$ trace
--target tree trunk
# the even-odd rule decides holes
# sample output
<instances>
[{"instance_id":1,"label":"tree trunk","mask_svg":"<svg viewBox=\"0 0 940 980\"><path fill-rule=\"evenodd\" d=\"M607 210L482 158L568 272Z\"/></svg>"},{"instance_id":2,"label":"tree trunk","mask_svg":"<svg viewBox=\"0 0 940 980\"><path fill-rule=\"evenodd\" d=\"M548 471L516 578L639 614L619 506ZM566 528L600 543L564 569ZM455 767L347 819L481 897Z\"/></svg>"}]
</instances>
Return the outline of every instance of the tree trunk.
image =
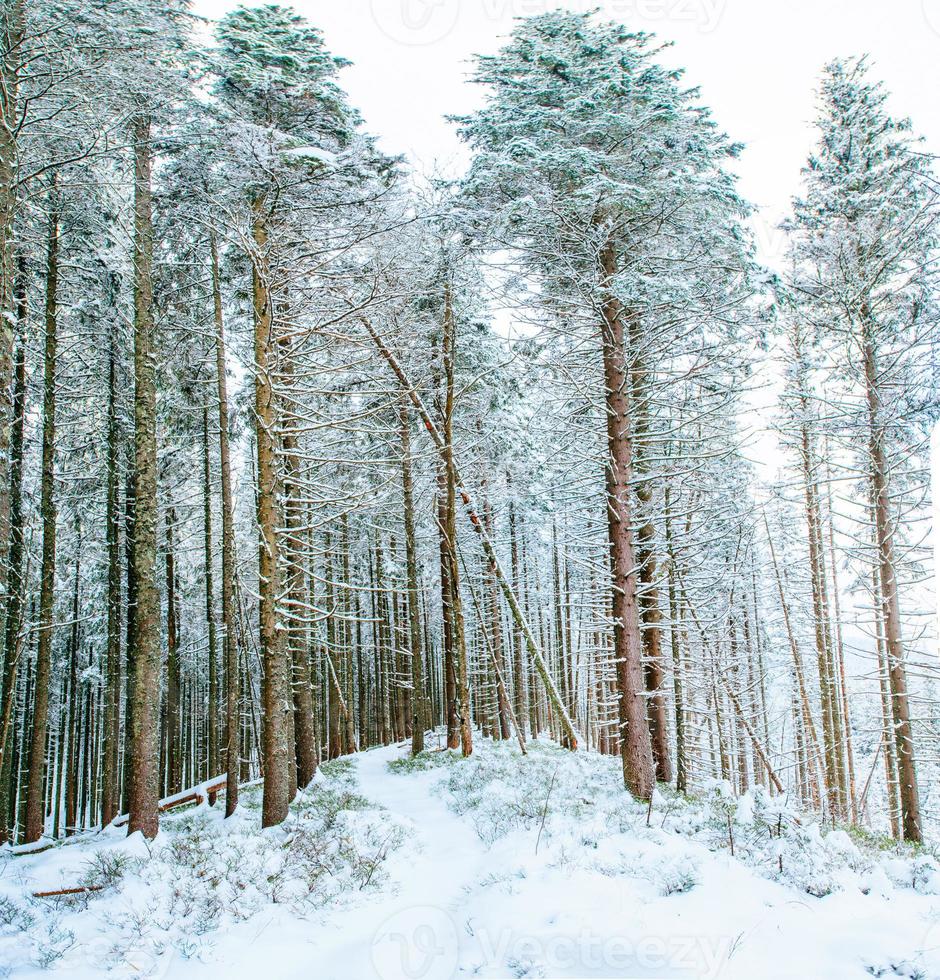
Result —
<instances>
[{"instance_id":1,"label":"tree trunk","mask_svg":"<svg viewBox=\"0 0 940 980\"><path fill-rule=\"evenodd\" d=\"M300 486L300 462L297 438L289 422L285 422L285 430L282 438L285 473L284 547L288 612L288 625L287 638L291 667L294 740L297 784L305 788L314 777L317 765L316 741L304 619L307 592L300 548L303 534L303 504ZM285 350L282 354L284 376L289 374L289 356ZM289 410L285 405L285 419Z\"/></svg>"},{"instance_id":2,"label":"tree trunk","mask_svg":"<svg viewBox=\"0 0 940 980\"><path fill-rule=\"evenodd\" d=\"M139 831L152 840L159 830L159 719L161 660L161 614L157 567L157 433L152 271L153 247L150 116L139 114L133 122L135 173L134 217L134 315L135 419L133 520L133 647L128 656L133 668L133 706L129 728L128 751L130 762L128 834Z\"/></svg>"},{"instance_id":3,"label":"tree trunk","mask_svg":"<svg viewBox=\"0 0 940 980\"><path fill-rule=\"evenodd\" d=\"M9 538L6 551L8 572L3 641L2 672L0 676L0 844L9 842L15 815L15 785L13 757L16 742L13 723L18 665L23 642L21 633L24 598L24 532L22 498L23 484L23 456L26 403L26 369L27 271L25 261L20 258L17 285L17 323L19 336L13 374L13 418L10 443L8 498L9 504Z\"/></svg>"},{"instance_id":4,"label":"tree trunk","mask_svg":"<svg viewBox=\"0 0 940 980\"><path fill-rule=\"evenodd\" d=\"M357 751L354 710L355 698L353 675L354 671L354 653L350 610L351 580L349 556L350 550L347 513L343 512L340 520L341 542L341 563L343 586L340 602L341 618L340 626L342 631L344 652L343 663L345 675L344 702L346 706L344 717L346 751L350 753Z\"/></svg>"},{"instance_id":5,"label":"tree trunk","mask_svg":"<svg viewBox=\"0 0 940 980\"><path fill-rule=\"evenodd\" d=\"M416 755L424 750L424 735L428 722L428 715L425 709L424 684L419 603L420 599L418 584L411 454L410 416L406 398L402 395L399 403L402 455L402 477L407 589L407 600L411 673L412 755Z\"/></svg>"},{"instance_id":6,"label":"tree trunk","mask_svg":"<svg viewBox=\"0 0 940 980\"><path fill-rule=\"evenodd\" d=\"M499 598L499 585L491 570L488 570L486 576L488 591L488 607L486 615L490 625L490 635L494 665L497 702L497 713L499 737L504 740L511 738L510 716L511 712L509 695L505 681L506 676L500 603ZM491 520L491 514L487 508L487 517Z\"/></svg>"},{"instance_id":7,"label":"tree trunk","mask_svg":"<svg viewBox=\"0 0 940 980\"><path fill-rule=\"evenodd\" d=\"M620 739L625 787L638 799L650 799L655 782L650 734L644 692L643 653L637 597L636 564L632 531L632 446L629 397L630 383L625 351L624 312L619 301L610 291L617 269L617 259L613 245L607 244L600 255L602 285L604 290L602 332L608 452L606 479L614 635L614 649L620 698Z\"/></svg>"},{"instance_id":8,"label":"tree trunk","mask_svg":"<svg viewBox=\"0 0 940 980\"><path fill-rule=\"evenodd\" d=\"M513 681L516 723L519 727L522 738L526 737L526 722L528 715L528 703L525 679L525 651L521 629L516 622L513 627ZM521 594L521 581L517 532L517 522L514 502L510 499L509 508L510 557L511 563L512 585L517 594ZM507 474L507 486L510 479Z\"/></svg>"},{"instance_id":9,"label":"tree trunk","mask_svg":"<svg viewBox=\"0 0 940 980\"><path fill-rule=\"evenodd\" d=\"M850 815L853 821L858 821L855 768L851 718L845 668L845 657L842 631L838 571L835 551L832 489L831 478L827 473L828 547L832 582L833 616L831 640L838 678L838 694L841 707L842 726L844 734L848 800L850 807ZM825 456L830 457L828 439L826 439Z\"/></svg>"},{"instance_id":10,"label":"tree trunk","mask_svg":"<svg viewBox=\"0 0 940 980\"><path fill-rule=\"evenodd\" d=\"M78 537L79 545L76 552L71 623L69 643L69 660L67 741L68 745L65 802L65 828L67 836L73 834L78 827L78 801L79 765L78 739L80 734L79 717L79 674L78 670L79 648L79 600L81 541ZM54 824L54 831L58 829L58 820Z\"/></svg>"},{"instance_id":11,"label":"tree trunk","mask_svg":"<svg viewBox=\"0 0 940 980\"><path fill-rule=\"evenodd\" d=\"M841 748L836 721L836 709L835 692L823 587L825 574L821 564L822 557L819 550L818 515L813 456L808 426L805 422L801 424L800 451L807 525L815 636L825 752L827 794L832 817L845 817L845 811L839 762ZM809 409L806 396L801 394L801 409L805 417Z\"/></svg>"},{"instance_id":12,"label":"tree trunk","mask_svg":"<svg viewBox=\"0 0 940 980\"><path fill-rule=\"evenodd\" d=\"M914 749L902 639L902 629L894 548L894 528L891 514L885 441L885 431L876 351L871 333L872 327L866 310L863 316L865 334L863 344L868 408L870 477L875 516L875 527L881 596L898 768L903 834L905 840L917 843L923 839L914 754Z\"/></svg>"},{"instance_id":13,"label":"tree trunk","mask_svg":"<svg viewBox=\"0 0 940 980\"><path fill-rule=\"evenodd\" d=\"M117 392L116 338L112 332L109 345L108 366L109 389L108 400L106 520L107 576L107 635L105 709L103 740L102 779L102 823L106 826L118 815L120 807L119 790L119 753L121 686L121 576L118 480L119 431L118 427Z\"/></svg>"},{"instance_id":14,"label":"tree trunk","mask_svg":"<svg viewBox=\"0 0 940 980\"><path fill-rule=\"evenodd\" d=\"M446 474L446 523L447 556L449 565L451 620L455 660L456 688L456 700L460 740L463 756L472 755L472 733L466 644L461 601L457 555L456 502L456 475L453 446L453 420L455 397L456 322L453 312L449 283L445 288L445 302L442 347L445 389L444 434L444 462Z\"/></svg>"},{"instance_id":15,"label":"tree trunk","mask_svg":"<svg viewBox=\"0 0 940 980\"><path fill-rule=\"evenodd\" d=\"M181 672L179 656L179 623L177 593L177 581L175 565L174 532L176 521L175 507L170 506L166 513L166 539L165 562L167 617L167 674L165 719L166 765L166 795L174 795L182 790L182 768L183 748L181 742Z\"/></svg>"},{"instance_id":16,"label":"tree trunk","mask_svg":"<svg viewBox=\"0 0 940 980\"><path fill-rule=\"evenodd\" d=\"M234 598L235 559L232 482L231 474L225 340L218 251L214 231L210 237L210 252L215 334L216 374L218 398L219 430L219 451L222 517L222 636L225 678L225 747L224 760L227 774L226 791L226 816L232 816L238 801L239 769L240 678Z\"/></svg>"},{"instance_id":17,"label":"tree trunk","mask_svg":"<svg viewBox=\"0 0 940 980\"><path fill-rule=\"evenodd\" d=\"M263 673L262 695L264 716L263 748L264 782L262 823L264 827L280 824L287 815L290 799L290 760L291 670L277 608L280 597L280 561L278 535L280 523L278 510L279 486L277 455L278 442L277 415L273 385L275 346L272 302L268 258L268 232L261 199L253 203L253 289L257 478L257 517L259 532L259 627Z\"/></svg>"},{"instance_id":18,"label":"tree trunk","mask_svg":"<svg viewBox=\"0 0 940 980\"><path fill-rule=\"evenodd\" d=\"M449 749L457 748L459 742L456 677L455 631L453 625L452 590L450 578L451 564L449 556L447 494L447 467L442 460L438 466L437 483L436 513L439 541L440 575L443 635L443 656L446 744Z\"/></svg>"},{"instance_id":19,"label":"tree trunk","mask_svg":"<svg viewBox=\"0 0 940 980\"><path fill-rule=\"evenodd\" d=\"M14 295L15 262L14 251L14 229L17 206L17 137L20 109L18 96L20 67L24 54L22 48L25 26L25 0L6 0L2 14L2 60L0 64L0 488L6 488L10 481L12 461L11 445L16 422L13 389L14 306L18 304ZM0 547L6 549L10 543L11 515L11 501L5 492L0 494ZM0 592L6 588L9 564L0 560Z\"/></svg>"},{"instance_id":20,"label":"tree trunk","mask_svg":"<svg viewBox=\"0 0 940 980\"><path fill-rule=\"evenodd\" d=\"M557 521L552 522L552 564L556 650L561 697L568 711L572 712L571 675L566 642L563 606L564 598L562 586L561 565L557 536ZM484 515L487 510L484 503Z\"/></svg>"},{"instance_id":21,"label":"tree trunk","mask_svg":"<svg viewBox=\"0 0 940 980\"><path fill-rule=\"evenodd\" d=\"M327 693L329 702L328 715L328 744L327 755L330 760L343 755L343 738L341 709L342 703L341 690L336 666L337 626L332 540L328 531L325 536L324 572L326 605L328 612L325 656L328 675ZM382 572L381 549L377 542L376 549L376 563L379 582L377 588L382 588L381 579ZM381 641L376 644L376 650L381 658ZM380 626L376 615L376 625L377 637L380 632ZM376 606L379 607L379 597L376 595Z\"/></svg>"},{"instance_id":22,"label":"tree trunk","mask_svg":"<svg viewBox=\"0 0 940 980\"><path fill-rule=\"evenodd\" d=\"M676 789L684 794L687 790L688 778L688 768L684 713L685 709L683 684L685 673L683 663L680 630L678 594L676 568L676 552L673 541L671 517L671 493L668 485L664 491L665 505L665 540L668 565L668 593L670 624L670 641L673 663L673 693L676 748Z\"/></svg>"},{"instance_id":23,"label":"tree trunk","mask_svg":"<svg viewBox=\"0 0 940 980\"><path fill-rule=\"evenodd\" d=\"M37 841L44 832L45 810L43 796L43 782L45 775L45 752L48 723L54 608L56 545L56 521L54 457L55 452L57 329L57 294L59 251L59 220L56 201L52 196L48 235L45 323L44 384L42 442L41 500L42 544L37 662L34 691L33 728L29 759L26 805L25 842Z\"/></svg>"},{"instance_id":24,"label":"tree trunk","mask_svg":"<svg viewBox=\"0 0 940 980\"><path fill-rule=\"evenodd\" d=\"M898 840L901 835L901 811L896 746L893 730L894 725L891 698L889 671L884 639L884 624L883 605L880 599L880 580L878 568L872 568L872 595L882 720L882 741L884 746L885 796L892 836Z\"/></svg>"},{"instance_id":25,"label":"tree trunk","mask_svg":"<svg viewBox=\"0 0 940 980\"><path fill-rule=\"evenodd\" d=\"M665 700L663 695L664 671L661 648L662 644L661 617L656 579L655 529L650 512L653 498L653 487L650 479L644 477L636 488L636 497L642 522L636 533L636 559L639 565L638 599L644 655L643 666L647 696L647 710L652 750L657 780L669 783L672 779L672 767L669 748L668 726ZM649 425L648 414L649 380L642 352L641 322L637 315L629 318L632 351L630 412L632 427L633 469L636 476L645 477L647 467L645 459Z\"/></svg>"},{"instance_id":26,"label":"tree trunk","mask_svg":"<svg viewBox=\"0 0 940 980\"><path fill-rule=\"evenodd\" d=\"M219 693L217 641L214 584L211 490L211 469L208 412L208 406L204 406L202 416L203 464L203 505L205 610L206 614L208 673L207 734L207 755L208 774L210 778L218 774L219 766L218 709Z\"/></svg>"},{"instance_id":27,"label":"tree trunk","mask_svg":"<svg viewBox=\"0 0 940 980\"><path fill-rule=\"evenodd\" d=\"M764 514L764 524L786 631L793 661L795 676L802 710L804 733L809 742L810 759L820 773L824 772L823 756L811 711L803 667L802 655L797 644L790 616L789 605L786 598L783 581L767 519Z\"/></svg>"}]
</instances>

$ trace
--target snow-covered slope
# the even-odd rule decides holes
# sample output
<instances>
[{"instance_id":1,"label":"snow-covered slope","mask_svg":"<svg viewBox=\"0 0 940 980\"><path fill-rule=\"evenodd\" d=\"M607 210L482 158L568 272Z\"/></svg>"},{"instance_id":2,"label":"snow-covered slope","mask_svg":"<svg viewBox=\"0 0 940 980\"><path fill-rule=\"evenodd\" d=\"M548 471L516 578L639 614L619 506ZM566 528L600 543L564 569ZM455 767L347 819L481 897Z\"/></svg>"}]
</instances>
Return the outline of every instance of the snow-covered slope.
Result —
<instances>
[{"instance_id":1,"label":"snow-covered slope","mask_svg":"<svg viewBox=\"0 0 940 980\"><path fill-rule=\"evenodd\" d=\"M929 854L899 854L802 821L784 805L760 792L736 801L718 784L697 801L663 794L648 809L623 794L617 761L535 742L524 759L515 744L494 745L481 739L472 758L436 751L410 761L406 746L375 750L329 765L295 807L285 828L260 833L254 794L228 825L207 805L168 820L154 845L113 832L32 856L9 857L0 866L0 959L15 976L50 976L42 967L72 976L219 977L316 977L320 980L441 980L452 977L627 977L790 978L940 977L940 870ZM31 892L82 883L106 886L76 899L31 899Z\"/></svg>"}]
</instances>

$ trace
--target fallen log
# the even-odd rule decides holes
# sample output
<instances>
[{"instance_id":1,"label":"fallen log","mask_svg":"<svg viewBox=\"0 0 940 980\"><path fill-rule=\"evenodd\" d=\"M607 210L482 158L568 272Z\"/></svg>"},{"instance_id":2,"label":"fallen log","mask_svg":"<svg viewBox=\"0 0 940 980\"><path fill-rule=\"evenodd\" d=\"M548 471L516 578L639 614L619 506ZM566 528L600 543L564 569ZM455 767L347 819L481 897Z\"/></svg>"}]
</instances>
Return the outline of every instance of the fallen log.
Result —
<instances>
[{"instance_id":1,"label":"fallen log","mask_svg":"<svg viewBox=\"0 0 940 980\"><path fill-rule=\"evenodd\" d=\"M226 787L227 775L222 774L214 778L161 800L158 805L159 812L164 812L191 803L200 804L206 800L213 806L217 793ZM129 815L123 814L115 818L109 826L120 827L126 825L129 819Z\"/></svg>"},{"instance_id":2,"label":"fallen log","mask_svg":"<svg viewBox=\"0 0 940 980\"><path fill-rule=\"evenodd\" d=\"M47 898L89 893L103 890L105 885L93 885L91 886L86 886L68 887L54 890L42 891L37 891L32 893L32 898Z\"/></svg>"}]
</instances>

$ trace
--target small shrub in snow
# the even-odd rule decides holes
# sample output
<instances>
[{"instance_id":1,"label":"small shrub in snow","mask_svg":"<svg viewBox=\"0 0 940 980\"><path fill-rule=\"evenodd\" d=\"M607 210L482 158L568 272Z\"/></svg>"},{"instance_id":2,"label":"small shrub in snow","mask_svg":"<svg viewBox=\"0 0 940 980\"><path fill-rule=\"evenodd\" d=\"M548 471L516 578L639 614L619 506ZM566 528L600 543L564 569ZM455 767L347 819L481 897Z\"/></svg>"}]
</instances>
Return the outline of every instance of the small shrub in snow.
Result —
<instances>
[{"instance_id":1,"label":"small shrub in snow","mask_svg":"<svg viewBox=\"0 0 940 980\"><path fill-rule=\"evenodd\" d=\"M0 928L12 932L29 930L34 922L34 917L31 912L8 897L2 896L0 900Z\"/></svg>"},{"instance_id":2,"label":"small shrub in snow","mask_svg":"<svg viewBox=\"0 0 940 980\"><path fill-rule=\"evenodd\" d=\"M920 853L909 859L896 858L883 860L883 866L891 881L898 886L910 888L921 894L934 895L940 894L940 871L934 858L926 854Z\"/></svg>"},{"instance_id":3,"label":"small shrub in snow","mask_svg":"<svg viewBox=\"0 0 940 980\"><path fill-rule=\"evenodd\" d=\"M705 796L705 803L711 814L714 825L720 835L724 835L731 854L735 855L735 842L734 825L738 810L739 803L730 785L727 780L713 780L707 786Z\"/></svg>"},{"instance_id":4,"label":"small shrub in snow","mask_svg":"<svg viewBox=\"0 0 940 980\"><path fill-rule=\"evenodd\" d=\"M928 974L920 967L907 960L900 960L896 962L891 962L884 964L866 966L866 972L877 978L892 978L892 980L930 980Z\"/></svg>"},{"instance_id":5,"label":"small shrub in snow","mask_svg":"<svg viewBox=\"0 0 940 980\"><path fill-rule=\"evenodd\" d=\"M113 886L119 883L125 875L131 862L130 857L125 853L115 850L102 850L95 853L86 863L86 868L81 878L81 885L90 888L104 888Z\"/></svg>"},{"instance_id":6,"label":"small shrub in snow","mask_svg":"<svg viewBox=\"0 0 940 980\"><path fill-rule=\"evenodd\" d=\"M697 868L693 865L678 860L662 866L658 869L654 882L663 896L682 894L692 890L698 883Z\"/></svg>"},{"instance_id":7,"label":"small shrub in snow","mask_svg":"<svg viewBox=\"0 0 940 980\"><path fill-rule=\"evenodd\" d=\"M444 750L427 750L420 753L416 756L405 756L387 763L389 771L399 774L428 771L456 763L463 757L455 750L446 749Z\"/></svg>"},{"instance_id":8,"label":"small shrub in snow","mask_svg":"<svg viewBox=\"0 0 940 980\"><path fill-rule=\"evenodd\" d=\"M507 965L512 972L512 976L516 978L543 978L547 976L542 965L527 957L511 957L507 959Z\"/></svg>"},{"instance_id":9,"label":"small shrub in snow","mask_svg":"<svg viewBox=\"0 0 940 980\"><path fill-rule=\"evenodd\" d=\"M41 968L48 969L60 960L72 947L75 943L75 935L71 930L64 928L56 918L46 923L45 927L38 935L34 936L36 964Z\"/></svg>"},{"instance_id":10,"label":"small shrub in snow","mask_svg":"<svg viewBox=\"0 0 940 980\"><path fill-rule=\"evenodd\" d=\"M478 881L477 888L499 888L509 894L515 894L516 886L519 881L525 880L526 872L524 868L520 867L513 870L487 873Z\"/></svg>"}]
</instances>

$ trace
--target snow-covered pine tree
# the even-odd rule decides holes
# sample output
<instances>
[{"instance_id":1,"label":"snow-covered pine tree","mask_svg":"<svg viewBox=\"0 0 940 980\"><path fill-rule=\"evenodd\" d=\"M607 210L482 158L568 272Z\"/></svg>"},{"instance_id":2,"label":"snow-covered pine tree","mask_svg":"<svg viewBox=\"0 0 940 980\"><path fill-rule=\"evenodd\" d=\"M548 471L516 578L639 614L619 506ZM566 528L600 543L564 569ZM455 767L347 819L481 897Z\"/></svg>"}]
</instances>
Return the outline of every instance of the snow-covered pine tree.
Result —
<instances>
[{"instance_id":1,"label":"snow-covered pine tree","mask_svg":"<svg viewBox=\"0 0 940 980\"><path fill-rule=\"evenodd\" d=\"M607 435L605 474L615 662L618 670L621 742L625 785L641 799L651 795L655 774L648 716L636 533L635 468L640 404L633 385L649 383L648 336L659 336L662 320L680 337L682 326L707 309L714 322L722 323L730 303L740 300L747 258L740 222L745 212L724 163L736 153L691 92L680 89L679 74L658 66L653 39L588 15L559 11L525 20L499 55L479 59L476 81L489 89L484 109L460 121L461 132L476 153L465 187L470 206L492 221L491 242L521 251L527 267L565 307L566 321L596 338L602 369ZM668 770L668 759L659 759L660 773Z\"/></svg>"},{"instance_id":2,"label":"snow-covered pine tree","mask_svg":"<svg viewBox=\"0 0 940 980\"><path fill-rule=\"evenodd\" d=\"M835 60L826 67L819 90L818 143L804 171L804 192L794 203L792 255L797 269L793 281L802 300L798 312L818 329L830 353L827 374L839 406L837 434L844 440L870 511L871 544L862 550L877 572L874 605L883 622L905 839L918 842L923 836L915 762L916 749L905 659L905 624L902 613L906 581L905 555L917 539L911 517L923 507L931 405L928 351L939 322L935 294L940 214L930 160L912 133L910 122L890 116L884 86L870 79L866 58Z\"/></svg>"},{"instance_id":3,"label":"snow-covered pine tree","mask_svg":"<svg viewBox=\"0 0 940 980\"><path fill-rule=\"evenodd\" d=\"M293 371L290 343L283 340L303 266L292 265L291 245L295 242L293 204L325 213L342 204L342 193L365 177L372 146L355 131L359 120L335 79L343 61L327 52L321 33L287 7L267 6L235 9L217 24L217 48L214 54L215 92L221 108L226 181L231 195L241 197L246 215L245 244L251 260L254 332L254 357L259 545L259 623L264 676L264 825L282 822L298 779L293 774L297 732L294 717L310 717L308 672L301 645L293 639L284 603L297 608L299 582L296 557L284 552L283 521L301 522L299 501L291 503L291 489L297 494L299 473L286 474L297 455L285 390L277 391L279 378L286 386ZM310 780L315 757L311 730L307 728L296 755L305 759L300 779ZM295 710L298 695L306 702Z\"/></svg>"}]
</instances>

